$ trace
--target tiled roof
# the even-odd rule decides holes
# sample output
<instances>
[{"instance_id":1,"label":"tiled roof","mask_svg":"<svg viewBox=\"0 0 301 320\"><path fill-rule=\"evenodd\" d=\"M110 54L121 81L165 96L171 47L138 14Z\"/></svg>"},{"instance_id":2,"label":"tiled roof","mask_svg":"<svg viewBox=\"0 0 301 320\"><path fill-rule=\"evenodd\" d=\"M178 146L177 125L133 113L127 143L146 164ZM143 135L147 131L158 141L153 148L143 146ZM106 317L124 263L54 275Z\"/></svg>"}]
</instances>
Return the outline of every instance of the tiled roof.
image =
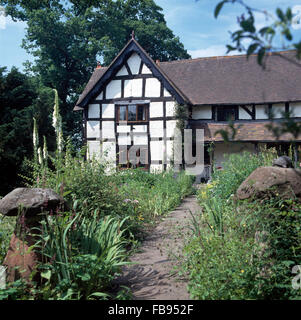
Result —
<instances>
[{"instance_id":1,"label":"tiled roof","mask_svg":"<svg viewBox=\"0 0 301 320\"><path fill-rule=\"evenodd\" d=\"M237 129L234 141L270 141L276 141L276 138L272 132L267 127L268 122L248 122L244 123L236 124L233 127ZM200 123L202 124L192 125L192 129L204 129L204 140L207 142L213 141L212 142L224 141L222 137L219 133L215 135L216 132L220 130L224 130L228 132L230 138L232 135L232 131L227 123ZM294 139L291 134L285 134L280 136L278 140L281 141L289 141ZM297 140L301 141L301 134Z\"/></svg>"},{"instance_id":2,"label":"tiled roof","mask_svg":"<svg viewBox=\"0 0 301 320\"><path fill-rule=\"evenodd\" d=\"M265 70L257 64L257 55L251 55L248 60L245 55L216 57L182 60L167 62L160 62L158 66L153 61L135 40L130 40L129 42L114 60L108 68L95 69L86 87L80 97L76 105L86 105L87 101L83 102L89 94L105 74L107 70L111 70L118 59L131 45L136 44L137 50L148 57L151 62L152 68L158 70L168 82L179 96L183 98L186 102L193 105L232 104L254 104L296 101L301 101L301 62L295 59L295 52L294 50L268 54L267 61Z\"/></svg>"},{"instance_id":3,"label":"tiled roof","mask_svg":"<svg viewBox=\"0 0 301 320\"><path fill-rule=\"evenodd\" d=\"M160 68L188 98L192 105L221 104L240 104L267 103L291 101L301 101L301 62L296 60L294 51L281 52L281 57L276 54L270 54L267 60L266 70L258 65L256 55L251 55L247 61L246 55L221 57L203 58L160 63Z\"/></svg>"},{"instance_id":4,"label":"tiled roof","mask_svg":"<svg viewBox=\"0 0 301 320\"><path fill-rule=\"evenodd\" d=\"M77 106L84 98L95 85L105 72L108 69L105 67L101 67L103 68L96 68L93 73L83 92L82 93L79 98L74 109L75 111L81 109L78 107Z\"/></svg>"}]
</instances>

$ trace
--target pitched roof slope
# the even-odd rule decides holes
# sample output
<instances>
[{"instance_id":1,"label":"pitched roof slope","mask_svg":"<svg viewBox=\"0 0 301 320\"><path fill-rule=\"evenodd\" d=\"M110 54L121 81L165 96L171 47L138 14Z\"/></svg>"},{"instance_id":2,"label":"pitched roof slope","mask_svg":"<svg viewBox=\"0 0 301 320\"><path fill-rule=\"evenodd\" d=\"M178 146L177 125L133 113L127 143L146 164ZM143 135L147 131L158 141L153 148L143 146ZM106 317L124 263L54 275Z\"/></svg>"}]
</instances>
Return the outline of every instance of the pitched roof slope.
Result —
<instances>
[{"instance_id":1,"label":"pitched roof slope","mask_svg":"<svg viewBox=\"0 0 301 320\"><path fill-rule=\"evenodd\" d=\"M188 98L192 104L233 104L266 103L292 101L301 100L301 62L295 59L295 51L280 52L282 57L274 53L268 57L265 71L257 62L257 56L252 54L247 61L246 55L203 58L160 63L160 68Z\"/></svg>"}]
</instances>

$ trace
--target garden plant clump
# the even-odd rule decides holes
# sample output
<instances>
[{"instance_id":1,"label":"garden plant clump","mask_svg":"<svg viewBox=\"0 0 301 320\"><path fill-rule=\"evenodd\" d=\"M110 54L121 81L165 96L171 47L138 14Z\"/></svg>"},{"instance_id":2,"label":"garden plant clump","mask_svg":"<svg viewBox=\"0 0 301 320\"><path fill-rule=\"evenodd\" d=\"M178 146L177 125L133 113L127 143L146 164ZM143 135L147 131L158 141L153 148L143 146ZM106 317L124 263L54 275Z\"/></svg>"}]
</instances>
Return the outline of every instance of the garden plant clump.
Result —
<instances>
[{"instance_id":1,"label":"garden plant clump","mask_svg":"<svg viewBox=\"0 0 301 320\"><path fill-rule=\"evenodd\" d=\"M129 298L129 290L125 288L113 294L111 288L111 281L120 274L122 266L128 263L130 253L140 239L145 227L155 222L157 218L167 213L179 205L182 199L193 191L192 187L193 179L183 172L176 176L173 171L154 174L138 169L118 170L109 174L107 163L94 157L85 161L86 149L75 151L70 141L63 142L62 127L58 109L58 100L56 96L54 119L54 125L57 137L57 151L48 153L45 138L43 142L43 148L39 147L38 130L34 127L34 161L26 160L27 174L23 176L28 187L51 188L66 200L69 210L65 211L48 212L39 230L35 230L38 240L32 249L41 252L44 258L39 267L41 278L38 284L32 280L30 285L19 279L12 283L8 283L5 289L0 289L0 299L122 299ZM0 222L0 265L2 264L6 254L15 221L6 216Z\"/></svg>"},{"instance_id":2,"label":"garden plant clump","mask_svg":"<svg viewBox=\"0 0 301 320\"><path fill-rule=\"evenodd\" d=\"M247 153L230 155L223 169L214 172L212 181L199 190L198 199L201 209L200 214L193 216L190 222L195 235L189 241L185 249L185 262L182 270L190 277L189 290L193 299L301 299L301 292L292 287L292 268L301 262L301 206L297 199L283 199L278 195L268 199L257 199L241 201L236 200L234 195L238 187L249 175L253 170L260 166L270 166L277 153L273 150L263 150L257 155Z\"/></svg>"}]
</instances>

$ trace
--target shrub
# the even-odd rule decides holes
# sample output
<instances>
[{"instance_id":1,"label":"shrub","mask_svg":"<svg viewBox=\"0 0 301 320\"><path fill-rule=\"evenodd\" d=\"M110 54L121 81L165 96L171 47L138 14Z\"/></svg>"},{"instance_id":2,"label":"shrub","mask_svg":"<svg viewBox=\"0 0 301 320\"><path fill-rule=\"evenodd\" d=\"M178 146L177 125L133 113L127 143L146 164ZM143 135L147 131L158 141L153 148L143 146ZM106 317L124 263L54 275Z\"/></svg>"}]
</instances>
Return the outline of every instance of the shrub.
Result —
<instances>
[{"instance_id":1,"label":"shrub","mask_svg":"<svg viewBox=\"0 0 301 320\"><path fill-rule=\"evenodd\" d=\"M256 154L247 152L244 152L240 154L236 153L227 155L223 170L216 169L213 174L212 179L215 183L215 186L213 191L215 196L224 199L228 199L230 195L235 193L240 184L257 168L261 166L267 166L272 165L273 158L277 157L277 153L275 149L269 149L267 150L263 149L260 153Z\"/></svg>"},{"instance_id":2,"label":"shrub","mask_svg":"<svg viewBox=\"0 0 301 320\"><path fill-rule=\"evenodd\" d=\"M194 215L191 220L191 225L194 235L185 248L185 262L182 269L189 275L189 290L193 298L200 299L301 299L300 293L292 288L292 267L301 263L301 234L300 230L301 206L295 199L285 200L277 198L270 198L269 200L237 201L230 197L253 170L262 165L271 165L271 160L275 157L273 149L256 155L252 155L245 153L241 155L231 155L225 165L223 171L214 172L213 181L198 192L198 198L201 210L199 215ZM255 240L260 234L265 240Z\"/></svg>"}]
</instances>

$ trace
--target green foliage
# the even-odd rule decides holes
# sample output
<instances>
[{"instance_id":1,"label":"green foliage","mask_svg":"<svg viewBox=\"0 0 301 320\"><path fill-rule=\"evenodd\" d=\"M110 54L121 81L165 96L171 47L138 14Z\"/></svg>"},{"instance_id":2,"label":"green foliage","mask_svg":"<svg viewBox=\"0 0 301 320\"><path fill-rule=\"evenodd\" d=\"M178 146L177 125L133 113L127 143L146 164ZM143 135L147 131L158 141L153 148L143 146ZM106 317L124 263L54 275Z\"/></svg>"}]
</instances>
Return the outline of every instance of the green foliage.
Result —
<instances>
[{"instance_id":1,"label":"green foliage","mask_svg":"<svg viewBox=\"0 0 301 320\"><path fill-rule=\"evenodd\" d=\"M19 72L14 68L8 73L5 72L5 68L0 68L0 102L1 106L0 111L0 175L2 178L2 182L0 188L0 194L3 195L15 185L19 183L16 172L18 167L21 165L23 158L32 153L31 142L31 135L32 103L35 98L35 93L27 77Z\"/></svg>"},{"instance_id":2,"label":"green foliage","mask_svg":"<svg viewBox=\"0 0 301 320\"><path fill-rule=\"evenodd\" d=\"M32 142L32 133L33 123L32 118L35 117L41 134L46 136L49 142L49 146L53 151L53 131L50 126L51 122L48 117L49 113L49 102L52 95L48 88L40 87L35 80L19 72L16 68L12 68L8 73L4 68L0 68L0 102L1 106L0 113L0 174L2 181L0 188L0 195L5 195L15 187L20 186L21 182L18 176L20 172L24 158L31 158L33 153Z\"/></svg>"},{"instance_id":3,"label":"green foliage","mask_svg":"<svg viewBox=\"0 0 301 320\"><path fill-rule=\"evenodd\" d=\"M175 117L177 121L177 128L182 131L185 127L185 122L188 118L188 114L187 113L188 107L187 105L183 105L177 104L176 106L175 113Z\"/></svg>"},{"instance_id":4,"label":"green foliage","mask_svg":"<svg viewBox=\"0 0 301 320\"><path fill-rule=\"evenodd\" d=\"M60 216L51 215L42 223L43 229L41 235L41 244L40 249L44 256L48 258L48 262L40 266L43 271L41 275L46 281L39 295L44 299L49 298L49 292L52 298L65 299L106 299L110 296L106 292L110 283L118 273L122 265L126 264L125 259L126 255L123 225L126 219L122 221L108 216L102 219L100 219L97 213L88 219L81 217L82 213L74 213L68 216L65 211L64 216Z\"/></svg>"},{"instance_id":5,"label":"green foliage","mask_svg":"<svg viewBox=\"0 0 301 320\"><path fill-rule=\"evenodd\" d=\"M236 191L241 182L257 167L271 164L271 160L275 157L275 150L264 150L256 156L246 153L239 155L232 154L224 165L224 170L215 172L213 176L213 181L199 190L198 197L201 209L200 213L192 215L191 224L193 235L185 249L185 260L183 264L183 271L187 273L190 280L188 289L194 299L301 299L300 291L292 289L292 267L300 263L301 253L301 235L300 237L301 206L295 199L283 200L276 195L268 200L240 201L234 200L232 196Z\"/></svg>"},{"instance_id":6,"label":"green foliage","mask_svg":"<svg viewBox=\"0 0 301 320\"><path fill-rule=\"evenodd\" d=\"M11 217L7 217L1 216L0 219L0 266L4 260L5 257L9 246L10 239L14 229L15 225L15 221L16 219Z\"/></svg>"},{"instance_id":7,"label":"green foliage","mask_svg":"<svg viewBox=\"0 0 301 320\"><path fill-rule=\"evenodd\" d=\"M173 171L167 171L162 173L152 174L139 169L134 170L120 171L114 176L117 178L119 187L119 193L122 194L125 202L132 206L137 215L137 219L141 221L152 222L156 216L162 216L178 206L184 197L193 192L192 188L193 178L187 175L183 172L176 176Z\"/></svg>"},{"instance_id":8,"label":"green foliage","mask_svg":"<svg viewBox=\"0 0 301 320\"><path fill-rule=\"evenodd\" d=\"M268 150L262 149L262 152L259 152L259 154L252 154L248 152L244 152L241 154L230 154L224 164L224 170L220 170L216 169L213 174L213 180L215 184L214 189L211 189L213 194L222 199L228 199L230 195L235 193L240 184L259 166L267 166L272 165L272 161L277 157L277 152L273 149Z\"/></svg>"}]
</instances>

